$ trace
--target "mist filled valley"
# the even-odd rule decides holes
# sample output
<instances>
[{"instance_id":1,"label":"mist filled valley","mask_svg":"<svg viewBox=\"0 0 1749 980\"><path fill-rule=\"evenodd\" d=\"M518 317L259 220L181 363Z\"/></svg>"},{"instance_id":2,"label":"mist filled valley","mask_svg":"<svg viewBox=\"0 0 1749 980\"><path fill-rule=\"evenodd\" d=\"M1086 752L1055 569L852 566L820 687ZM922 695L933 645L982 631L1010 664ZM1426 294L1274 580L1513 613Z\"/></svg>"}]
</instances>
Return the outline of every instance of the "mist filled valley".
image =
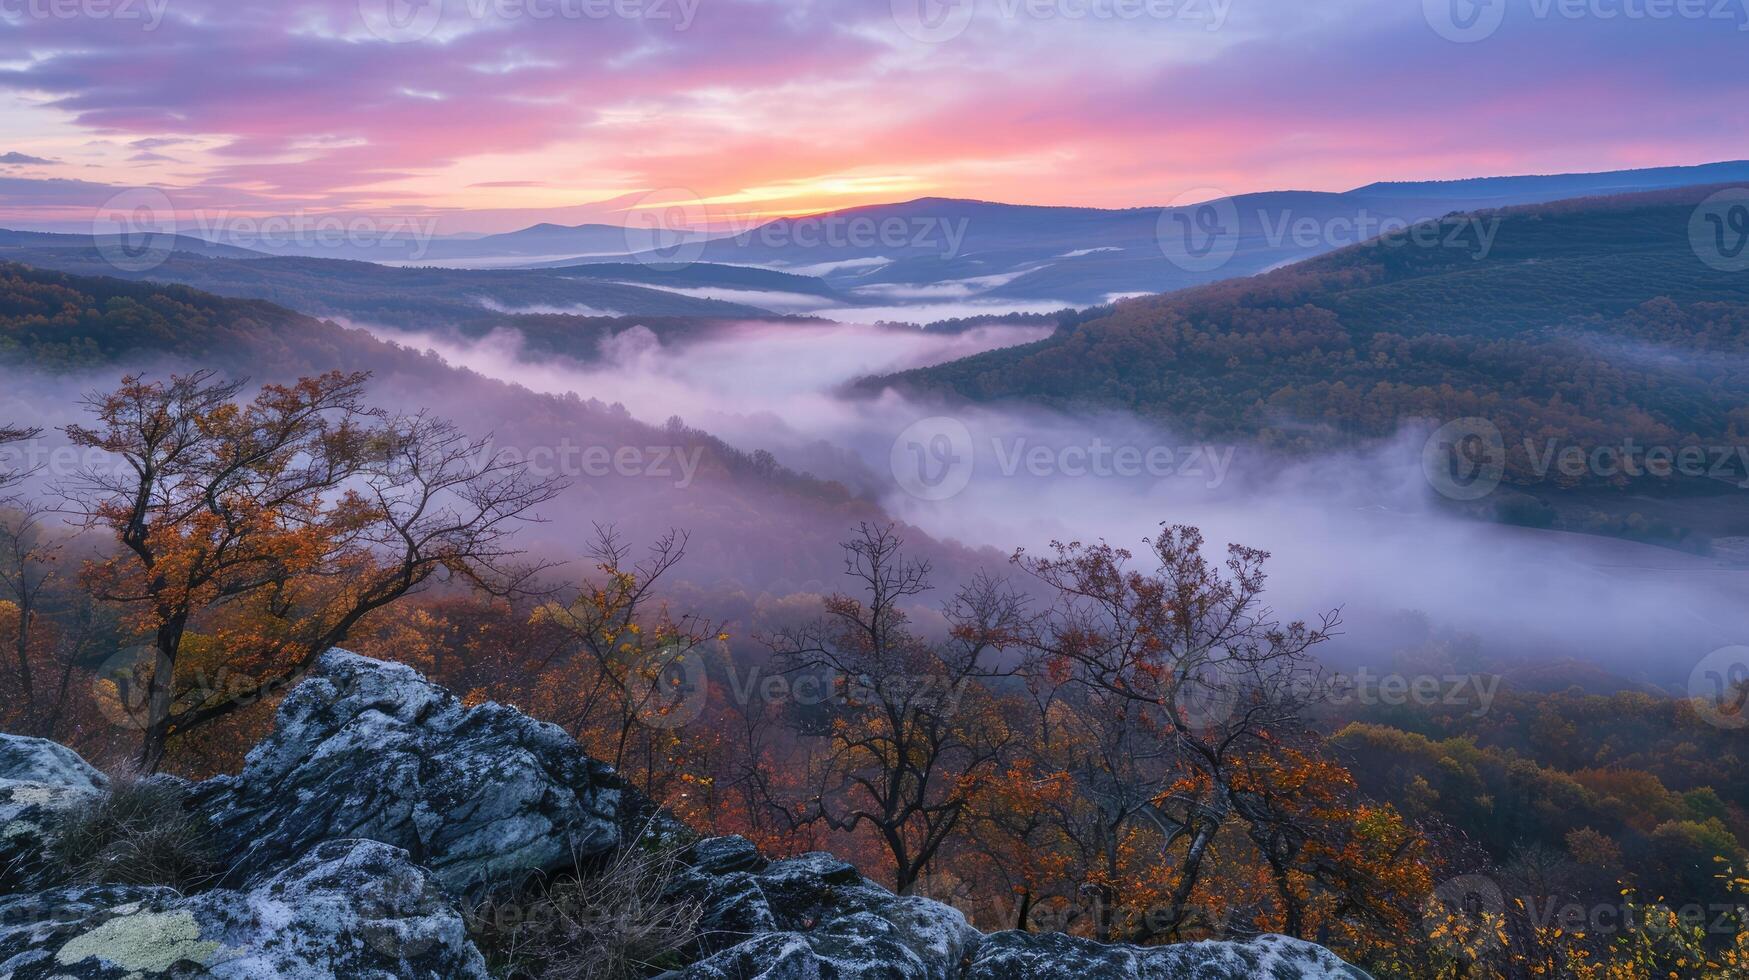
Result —
<instances>
[{"instance_id":1,"label":"mist filled valley","mask_svg":"<svg viewBox=\"0 0 1749 980\"><path fill-rule=\"evenodd\" d=\"M1332 435L1329 406L1290 404L1231 422L1194 398L1207 373L1185 382L1166 411L1132 412L1119 400L995 390L995 397L964 398L958 378L992 364L1084 357L1051 351L1146 310L1147 299L1071 314L990 315L919 326L937 307L923 288L911 322L837 322L825 316L606 316L506 310L462 281L455 300L474 307L432 326L429 304L404 302L386 315L374 292L350 293L320 340L291 323L222 358L256 381L286 381L336 364L373 371L371 398L398 411L428 410L454 420L501 458L529 462L569 484L536 535L543 560L572 563L566 541L593 523L618 525L642 540L676 528L693 539L684 579L777 597L836 588L832 544L853 515L903 522L955 556L939 569L945 593L979 569L1003 575L1012 552L1069 540L1137 544L1167 523L1201 526L1211 538L1271 552L1271 601L1300 612L1344 607L1347 627L1321 654L1343 665L1389 662L1401 652L1456 643L1476 671L1573 661L1658 689L1681 691L1695 662L1749 628L1744 575L1749 516L1737 497L1749 465L1721 427L1711 442L1663 428L1610 430L1609 408L1555 435L1516 425L1511 413L1410 403L1389 407L1384 419ZM1685 211L1653 197L1636 246L1642 283L1617 282L1613 329L1547 329L1550 356L1588 359L1575 372L1625 371L1633 410L1695 390L1715 398L1743 385L1731 356L1645 336L1646 301L1712 302L1741 295L1737 279L1687 281L1652 274L1686 250ZM1456 260L1470 294L1464 317L1506 319L1569 302L1558 295L1518 299L1491 280L1514 275L1543 246L1533 235L1595 234L1624 204L1566 218L1573 231L1494 217L1493 254L1480 261L1457 249L1378 242L1323 261L1333 268L1371 258ZM661 253L640 265L603 267L611 278L643 274L652 295L723 293L670 285L677 280L779 285L808 292L733 289L738 301L778 309L796 296L834 292L818 280L742 267L665 263ZM1441 426L1478 421L1501 427L1499 488L1449 493L1431 455ZM53 452L54 431L78 418L68 410L105 379L92 373L14 381L14 400L8 418L46 431L34 452ZM1632 470L1647 450L1685 445L1699 453L1675 480ZM1579 445L1619 470L1575 481L1554 464ZM159 371L188 370L210 346L173 339ZM109 268L99 252L67 250L39 262L80 272ZM1193 310L1225 301L1192 291L1182 303ZM1239 296L1240 303L1275 303L1263 285ZM143 274L182 276L175 257ZM442 291L450 273L430 267L421 274ZM313 310L333 314L339 300L315 299ZM268 295L303 306L305 291ZM725 482L740 506L721 507Z\"/></svg>"},{"instance_id":2,"label":"mist filled valley","mask_svg":"<svg viewBox=\"0 0 1749 980\"><path fill-rule=\"evenodd\" d=\"M1118 411L1082 416L1018 405L945 403L885 389L853 390L854 382L1043 339L1048 327L999 323L948 334L898 327L747 321L726 324L709 335L666 343L636 324L602 340L596 354L583 360L532 355L514 329L474 340L366 326L374 337L439 356L445 363L542 394L578 396L624 407L632 418L658 429L675 416L747 453L768 451L779 465L831 482L935 539L986 551L953 565L941 584L947 591L978 566L1002 575L1007 554L1075 540L1135 545L1167 524L1194 524L1215 541L1247 544L1271 552L1271 600L1285 610L1346 609L1347 629L1323 654L1344 667L1390 661L1399 649L1453 642L1473 650L1467 669L1503 670L1515 664L1578 661L1647 685L1680 689L1697 659L1749 630L1746 570L1740 562L1640 542L1482 522L1445 503L1424 471L1424 448L1437 425L1411 421L1394 437L1354 450L1297 458L1260 445L1200 440ZM944 435L963 453L964 487L943 498L918 481L941 463L912 449ZM620 518L640 510L638 482L593 475L582 482ZM659 479L679 491L707 491L679 452ZM685 527L708 552L720 533L707 521ZM788 583L821 592L834 588L829 562L817 577ZM567 524L592 518L583 508L562 518ZM687 568L707 580L727 570ZM741 582L764 590L784 582ZM457 418L490 418L467 408Z\"/></svg>"}]
</instances>

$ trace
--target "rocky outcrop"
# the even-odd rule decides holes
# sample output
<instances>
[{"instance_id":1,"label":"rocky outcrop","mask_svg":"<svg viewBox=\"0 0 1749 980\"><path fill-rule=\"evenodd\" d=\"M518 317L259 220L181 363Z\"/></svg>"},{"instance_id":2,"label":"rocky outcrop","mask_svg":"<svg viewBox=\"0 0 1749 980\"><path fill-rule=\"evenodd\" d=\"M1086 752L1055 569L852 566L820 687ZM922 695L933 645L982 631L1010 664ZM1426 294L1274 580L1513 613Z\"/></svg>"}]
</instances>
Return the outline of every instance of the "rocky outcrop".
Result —
<instances>
[{"instance_id":1,"label":"rocky outcrop","mask_svg":"<svg viewBox=\"0 0 1749 980\"><path fill-rule=\"evenodd\" d=\"M190 786L187 797L216 834L227 871L213 886L186 896L164 888L101 885L64 888L26 858L40 857L55 811L105 791L105 778L60 745L0 737L0 858L18 865L0 879L0 978L368 977L471 978L488 976L459 911L465 895L517 890L534 875L655 839L685 845L667 898L702 910L698 937L667 980L868 980L1186 978L1201 980L1349 980L1365 976L1319 947L1278 937L1147 949L1104 945L1056 935L978 933L955 908L925 898L896 896L827 853L770 861L742 838L700 839L623 785L560 730L493 703L470 708L407 668L334 651L282 702L272 733L250 752L242 773Z\"/></svg>"},{"instance_id":2,"label":"rocky outcrop","mask_svg":"<svg viewBox=\"0 0 1749 980\"><path fill-rule=\"evenodd\" d=\"M588 758L564 731L492 702L468 709L454 695L430 683L409 668L334 651L321 658L313 674L290 693L279 708L274 732L249 753L242 774L200 783L193 795L234 858L228 882L239 883L291 861L318 842L365 837L402 848L457 894L534 871L552 870L617 847L620 792L608 769Z\"/></svg>"},{"instance_id":3,"label":"rocky outcrop","mask_svg":"<svg viewBox=\"0 0 1749 980\"><path fill-rule=\"evenodd\" d=\"M209 977L329 980L364 977L487 978L483 958L469 940L454 903L428 872L410 863L405 851L375 842L353 840L322 843L279 872L245 891L213 890L185 898L166 888L89 886L0 898L0 975L19 980L78 978Z\"/></svg>"},{"instance_id":4,"label":"rocky outcrop","mask_svg":"<svg viewBox=\"0 0 1749 980\"><path fill-rule=\"evenodd\" d=\"M986 937L963 975L966 980L1026 980L1073 977L1077 980L1177 980L1181 978L1253 978L1263 980L1367 980L1367 973L1348 965L1322 947L1280 936L1264 936L1248 942L1203 942L1148 948L1101 944L1065 935L1004 932Z\"/></svg>"},{"instance_id":5,"label":"rocky outcrop","mask_svg":"<svg viewBox=\"0 0 1749 980\"><path fill-rule=\"evenodd\" d=\"M108 778L70 749L47 740L0 733L0 783L19 782L53 785L73 790L99 791L108 785Z\"/></svg>"},{"instance_id":6,"label":"rocky outcrop","mask_svg":"<svg viewBox=\"0 0 1749 980\"><path fill-rule=\"evenodd\" d=\"M768 863L742 838L720 838L698 842L687 856L690 865L675 893L703 903L704 959L670 977L700 980L736 980L743 977L892 977L939 978L955 977L982 937L955 908L927 899L897 896L863 877L853 866L821 852Z\"/></svg>"},{"instance_id":7,"label":"rocky outcrop","mask_svg":"<svg viewBox=\"0 0 1749 980\"><path fill-rule=\"evenodd\" d=\"M69 749L46 740L0 734L0 895L41 889L56 883L47 859L48 827L57 811L73 806L108 787L107 778Z\"/></svg>"}]
</instances>

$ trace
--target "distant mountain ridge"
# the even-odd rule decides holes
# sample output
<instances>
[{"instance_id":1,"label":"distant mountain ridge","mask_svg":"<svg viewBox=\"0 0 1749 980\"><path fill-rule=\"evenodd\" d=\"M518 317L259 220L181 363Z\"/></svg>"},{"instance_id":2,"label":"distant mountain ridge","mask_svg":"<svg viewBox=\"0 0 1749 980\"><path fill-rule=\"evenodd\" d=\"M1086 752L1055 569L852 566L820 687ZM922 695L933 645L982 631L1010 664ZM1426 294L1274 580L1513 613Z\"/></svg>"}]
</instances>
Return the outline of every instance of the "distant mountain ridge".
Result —
<instances>
[{"instance_id":1,"label":"distant mountain ridge","mask_svg":"<svg viewBox=\"0 0 1749 980\"><path fill-rule=\"evenodd\" d=\"M1281 190L1246 194L1167 207L1101 208L1008 204L981 200L932 197L773 220L730 234L701 240L676 230L666 251L639 251L652 234L612 225L544 223L499 235L427 236L404 232L367 240L250 241L250 250L179 237L168 247L213 258L260 259L267 254L460 269L535 269L677 293L676 299L712 300L703 290L734 290L749 294L714 297L747 308L764 308L754 292L815 296L841 306L898 307L957 302L966 308L946 316L1098 306L1126 297L1170 292L1234 277L1251 276L1365 241L1386 230L1456 212L1544 203L1568 198L1749 181L1749 160L1591 173L1484 177L1445 181L1378 182L1343 192ZM0 231L0 250L91 248L90 238ZM1219 230L1215 260L1187 254L1178 236ZM679 305L659 303L614 311L663 315L683 312ZM806 311L786 295L769 307L782 312ZM721 306L700 315L725 315Z\"/></svg>"},{"instance_id":2,"label":"distant mountain ridge","mask_svg":"<svg viewBox=\"0 0 1749 980\"><path fill-rule=\"evenodd\" d=\"M591 253L623 254L633 246L624 227L600 224L566 226L550 223L542 223L518 231L464 240L439 239L429 242L421 255L414 256L414 260L432 260L521 256L548 256Z\"/></svg>"},{"instance_id":3,"label":"distant mountain ridge","mask_svg":"<svg viewBox=\"0 0 1749 980\"><path fill-rule=\"evenodd\" d=\"M117 235L85 235L0 229L0 259L6 258L9 251L31 249L140 249L147 246L157 252L184 253L213 258L245 259L266 257L265 253L235 246L215 243L196 237L183 235L165 236L154 234L148 239Z\"/></svg>"},{"instance_id":4,"label":"distant mountain ridge","mask_svg":"<svg viewBox=\"0 0 1749 980\"><path fill-rule=\"evenodd\" d=\"M1206 222L1209 202L1192 201L1180 206L1115 209L1023 205L934 197L777 220L694 247L696 261L760 267L819 276L833 288L871 302L953 296L999 305L1094 306L1131 295L1163 293L1230 278L1252 275L1366 241L1382 231L1460 211L1544 203L1572 197L1749 181L1749 161L1569 175L1494 177L1445 182L1377 183L1346 192L1270 191L1215 199L1227 257L1215 263L1182 254L1174 239L1186 221Z\"/></svg>"},{"instance_id":5,"label":"distant mountain ridge","mask_svg":"<svg viewBox=\"0 0 1749 980\"><path fill-rule=\"evenodd\" d=\"M1564 197L1605 195L1742 181L1749 181L1749 161L1729 161L1710 164L1585 173L1468 178L1445 181L1375 182L1348 193L1376 196L1401 193L1417 195L1471 193L1478 198L1529 193L1552 193Z\"/></svg>"}]
</instances>

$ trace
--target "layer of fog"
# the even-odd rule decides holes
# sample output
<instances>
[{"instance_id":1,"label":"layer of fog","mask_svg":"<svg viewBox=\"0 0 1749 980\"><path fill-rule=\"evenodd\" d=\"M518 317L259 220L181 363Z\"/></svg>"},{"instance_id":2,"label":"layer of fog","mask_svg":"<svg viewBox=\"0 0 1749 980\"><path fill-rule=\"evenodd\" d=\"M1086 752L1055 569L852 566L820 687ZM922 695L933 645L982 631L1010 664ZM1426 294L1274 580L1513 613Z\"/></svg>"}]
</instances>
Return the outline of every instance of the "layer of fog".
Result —
<instances>
[{"instance_id":1,"label":"layer of fog","mask_svg":"<svg viewBox=\"0 0 1749 980\"><path fill-rule=\"evenodd\" d=\"M513 315L569 315L589 317L617 317L625 314L608 308L590 306L583 304L572 304L563 306L538 304L532 305L512 306L501 303L489 297L481 297L477 300L482 308L491 312Z\"/></svg>"},{"instance_id":2,"label":"layer of fog","mask_svg":"<svg viewBox=\"0 0 1749 980\"><path fill-rule=\"evenodd\" d=\"M865 274L891 265L894 260L886 257L872 256L800 265L780 263L751 263L752 267L788 272L793 274L820 277L846 271L861 271Z\"/></svg>"},{"instance_id":3,"label":"layer of fog","mask_svg":"<svg viewBox=\"0 0 1749 980\"><path fill-rule=\"evenodd\" d=\"M1066 301L1051 300L982 299L978 294L1016 279L1020 275L995 276L930 286L872 285L850 289L850 295L861 302L852 305L831 297L780 291L716 287L679 287L640 282L623 284L696 298L735 303L776 313L813 315L847 324L868 325L880 323L935 323L949 320L988 315L1050 313L1072 306ZM564 312L544 310L517 310L516 312ZM513 312L489 306L496 312Z\"/></svg>"},{"instance_id":4,"label":"layer of fog","mask_svg":"<svg viewBox=\"0 0 1749 980\"><path fill-rule=\"evenodd\" d=\"M885 322L899 322L925 324L973 317L1006 314L1040 314L1056 312L1073 304L1051 300L987 300L969 299L960 301L925 301L893 305L832 307L818 311L818 315L853 324L869 324Z\"/></svg>"},{"instance_id":5,"label":"layer of fog","mask_svg":"<svg viewBox=\"0 0 1749 980\"><path fill-rule=\"evenodd\" d=\"M675 294L694 298L741 304L781 314L800 314L813 313L839 305L838 301L830 297L814 294L727 287L679 287L637 282L619 282L617 284Z\"/></svg>"},{"instance_id":6,"label":"layer of fog","mask_svg":"<svg viewBox=\"0 0 1749 980\"><path fill-rule=\"evenodd\" d=\"M838 389L855 379L944 363L991 349L1043 340L1052 328L1033 325L997 325L956 332L933 332L867 325L749 322L734 330L679 345L666 345L645 327L629 327L602 345L598 360L588 365L553 357L526 358L519 334L503 329L476 341L365 325L380 338L409 347L432 350L451 363L543 393L579 395L625 406L636 419L659 426L674 415L745 450L766 449L788 465L869 493L890 489L891 477L871 478L869 468L856 465L839 452L816 452L833 447L857 449L884 430L885 421L870 415L864 403L838 395ZM887 468L883 454L876 460L883 475Z\"/></svg>"},{"instance_id":7,"label":"layer of fog","mask_svg":"<svg viewBox=\"0 0 1749 980\"><path fill-rule=\"evenodd\" d=\"M1284 617L1302 617L1342 605L1347 627L1331 651L1336 658L1377 664L1397 647L1470 634L1491 657L1589 661L1649 682L1680 685L1705 654L1749 637L1749 571L1666 549L1596 537L1504 527L1462 518L1443 506L1422 473L1423 432L1414 431L1371 451L1289 463L1244 446L1201 446L1122 415L1080 418L1029 408L922 405L891 392L869 400L840 391L851 379L950 360L980 350L1039 339L1040 329L994 326L959 334L896 331L855 325L815 326L751 323L729 333L669 346L639 327L611 339L593 364L523 357L518 337L500 332L475 343L377 330L386 339L434 350L450 362L536 390L623 403L637 419L656 424L677 415L745 450L767 449L783 463L879 498L888 512L937 536L980 546L1039 549L1055 539L1104 540L1136 547L1163 522L1200 525L1217 548L1230 540L1272 551L1271 600ZM956 440L970 439L973 464L966 487L944 500L923 499L903 487L934 495L909 477L913 447L939 445L945 426ZM1111 462L1120 448L1126 460L1152 459L1143 472L1123 476ZM1090 454L1104 455L1105 473L1089 472Z\"/></svg>"},{"instance_id":8,"label":"layer of fog","mask_svg":"<svg viewBox=\"0 0 1749 980\"><path fill-rule=\"evenodd\" d=\"M873 284L857 287L855 291L860 295L894 300L919 301L946 299L969 299L1008 284L1031 272L1041 269L1044 265L1028 265L1008 272L983 276L918 284L908 283L889 283Z\"/></svg>"}]
</instances>

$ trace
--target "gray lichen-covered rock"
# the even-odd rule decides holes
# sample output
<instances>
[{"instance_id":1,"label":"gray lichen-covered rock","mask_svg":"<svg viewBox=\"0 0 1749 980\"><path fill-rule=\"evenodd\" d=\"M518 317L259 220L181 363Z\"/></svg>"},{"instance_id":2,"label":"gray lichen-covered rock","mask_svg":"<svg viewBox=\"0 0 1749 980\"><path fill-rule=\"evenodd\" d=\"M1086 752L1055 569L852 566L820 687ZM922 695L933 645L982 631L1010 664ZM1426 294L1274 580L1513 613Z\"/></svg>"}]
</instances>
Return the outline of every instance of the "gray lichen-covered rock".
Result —
<instances>
[{"instance_id":1,"label":"gray lichen-covered rock","mask_svg":"<svg viewBox=\"0 0 1749 980\"><path fill-rule=\"evenodd\" d=\"M90 791L46 784L14 781L0 781L0 894L34 890L61 883L48 858L52 820L57 811L76 805L93 795Z\"/></svg>"},{"instance_id":2,"label":"gray lichen-covered rock","mask_svg":"<svg viewBox=\"0 0 1749 980\"><path fill-rule=\"evenodd\" d=\"M109 785L107 778L72 750L52 741L0 733L0 781L30 782L80 790L97 791Z\"/></svg>"},{"instance_id":3,"label":"gray lichen-covered rock","mask_svg":"<svg viewBox=\"0 0 1749 980\"><path fill-rule=\"evenodd\" d=\"M981 937L958 910L925 898L897 896L863 877L853 866L820 852L768 863L742 838L720 838L698 842L687 856L692 869L676 890L703 903L704 959L670 977L703 980L756 977L914 978L921 979L957 977Z\"/></svg>"},{"instance_id":4,"label":"gray lichen-covered rock","mask_svg":"<svg viewBox=\"0 0 1749 980\"><path fill-rule=\"evenodd\" d=\"M321 845L290 866L244 892L217 890L185 898L168 889L106 886L77 887L0 899L0 976L22 980L34 978L99 978L103 980L207 977L258 980L343 980L347 978L487 978L484 961L466 935L462 918L432 875L409 863L405 852L375 842L337 841Z\"/></svg>"},{"instance_id":5,"label":"gray lichen-covered rock","mask_svg":"<svg viewBox=\"0 0 1749 980\"><path fill-rule=\"evenodd\" d=\"M1005 932L985 937L964 976L966 980L1244 980L1369 980L1368 975L1319 946L1279 936L1263 936L1247 942L1203 942L1148 948L1101 944L1060 934Z\"/></svg>"},{"instance_id":6,"label":"gray lichen-covered rock","mask_svg":"<svg viewBox=\"0 0 1749 980\"><path fill-rule=\"evenodd\" d=\"M0 894L39 889L59 883L47 859L49 826L56 811L84 802L109 784L106 777L71 750L47 740L0 734Z\"/></svg>"},{"instance_id":7,"label":"gray lichen-covered rock","mask_svg":"<svg viewBox=\"0 0 1749 980\"><path fill-rule=\"evenodd\" d=\"M575 858L609 851L619 844L620 791L605 766L590 760L566 732L494 703L471 708L408 668L333 650L281 704L272 733L250 752L241 775L210 780L196 788L194 798L234 857L228 884L241 884L280 867L321 841L365 837L403 848L456 893L567 865Z\"/></svg>"}]
</instances>

